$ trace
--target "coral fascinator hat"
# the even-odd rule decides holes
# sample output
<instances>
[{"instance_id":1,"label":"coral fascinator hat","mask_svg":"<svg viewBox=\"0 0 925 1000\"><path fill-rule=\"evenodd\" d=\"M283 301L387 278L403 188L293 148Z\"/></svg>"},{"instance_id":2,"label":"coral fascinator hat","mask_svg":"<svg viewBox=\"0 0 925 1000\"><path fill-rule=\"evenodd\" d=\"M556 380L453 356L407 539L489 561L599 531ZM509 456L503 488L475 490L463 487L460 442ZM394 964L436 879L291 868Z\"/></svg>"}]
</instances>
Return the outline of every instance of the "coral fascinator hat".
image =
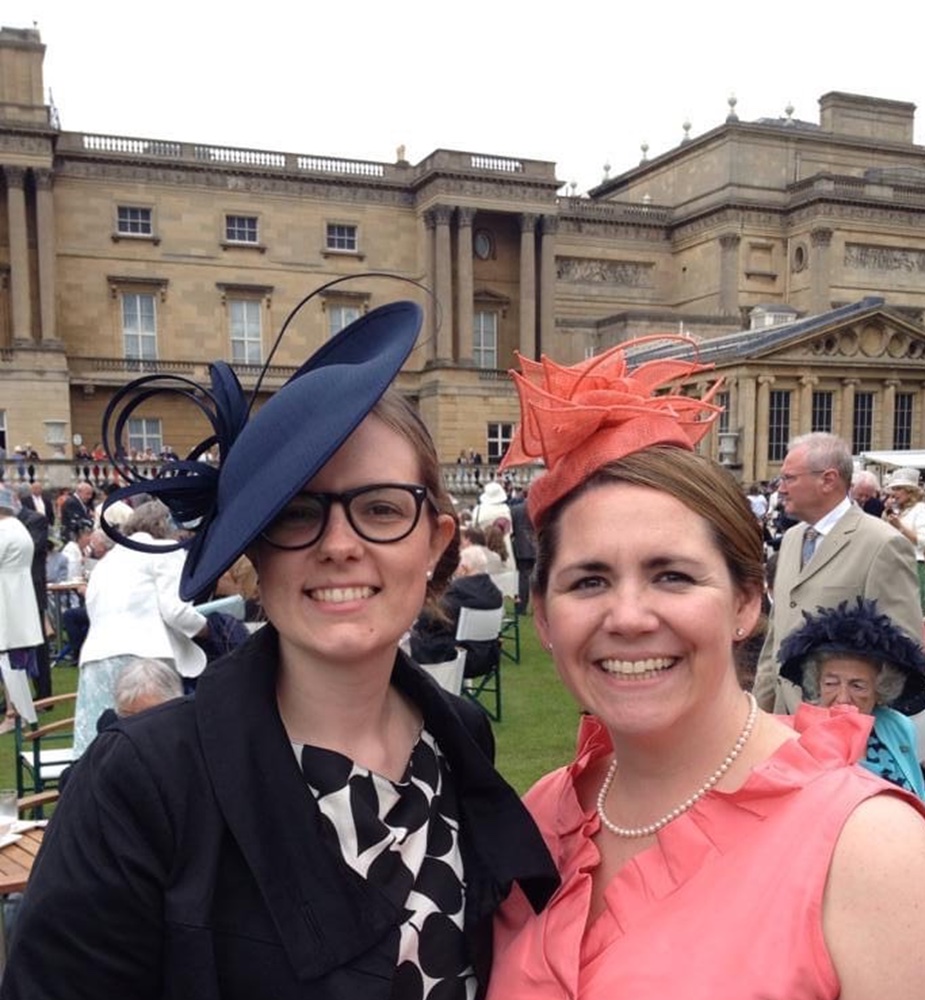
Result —
<instances>
[{"instance_id":1,"label":"coral fascinator hat","mask_svg":"<svg viewBox=\"0 0 925 1000\"><path fill-rule=\"evenodd\" d=\"M190 535L171 547L189 549L180 583L181 598L191 601L208 589L247 548L300 489L320 470L374 407L410 355L422 324L423 310L411 301L398 301L376 308L343 329L314 353L280 389L251 416L256 388L248 401L232 368L222 361L210 364L211 390L176 376L147 376L130 383L114 396L103 418L104 446L116 469L130 485L113 492L104 503L102 521L106 533L131 549L164 553L169 547L148 545L121 534L116 526L106 521L105 509L117 500L140 493L150 494L169 506L174 521ZM134 409L150 397L164 392L178 394L208 418L214 432L192 450L186 459L165 462L154 479L146 478L128 462L121 444L127 423ZM221 465L216 469L199 458L218 444ZM280 339L290 320L311 295L292 311L280 333Z\"/></svg>"},{"instance_id":2,"label":"coral fascinator hat","mask_svg":"<svg viewBox=\"0 0 925 1000\"><path fill-rule=\"evenodd\" d=\"M703 398L666 393L656 394L657 389L714 367L696 362L670 358L645 362L630 370L626 351L654 342L677 342L697 351L691 338L659 335L632 340L573 366L561 366L544 357L537 362L517 354L522 372L511 371L520 397L522 420L500 467L504 468L543 460L548 472L531 484L526 504L533 524L539 527L550 507L604 465L653 445L669 445L691 451L723 409L712 402L722 380L715 381Z\"/></svg>"}]
</instances>

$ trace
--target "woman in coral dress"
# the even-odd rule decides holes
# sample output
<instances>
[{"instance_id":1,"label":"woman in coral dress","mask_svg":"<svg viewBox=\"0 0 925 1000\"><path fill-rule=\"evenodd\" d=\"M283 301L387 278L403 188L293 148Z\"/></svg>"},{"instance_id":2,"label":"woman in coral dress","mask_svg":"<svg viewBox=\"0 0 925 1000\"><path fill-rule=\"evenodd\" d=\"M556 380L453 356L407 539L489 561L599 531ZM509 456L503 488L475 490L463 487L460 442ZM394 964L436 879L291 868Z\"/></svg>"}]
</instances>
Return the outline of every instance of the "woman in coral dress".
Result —
<instances>
[{"instance_id":1,"label":"woman in coral dress","mask_svg":"<svg viewBox=\"0 0 925 1000\"><path fill-rule=\"evenodd\" d=\"M524 420L509 454L511 463L542 458L550 471L531 488L528 507L539 536L533 595L537 627L566 687L585 712L574 762L541 780L525 798L561 871L562 887L539 915L515 889L496 918L494 967L488 1000L726 1000L913 1000L925 987L925 826L922 807L909 795L854 765L866 744L871 719L850 708L803 707L794 719L764 715L737 683L733 650L757 625L761 598L762 546L759 528L739 486L725 470L692 451L717 409L707 400L652 392L658 386L698 374L699 364L655 361L631 371L617 348L571 369L525 361L518 381Z\"/></svg>"}]
</instances>

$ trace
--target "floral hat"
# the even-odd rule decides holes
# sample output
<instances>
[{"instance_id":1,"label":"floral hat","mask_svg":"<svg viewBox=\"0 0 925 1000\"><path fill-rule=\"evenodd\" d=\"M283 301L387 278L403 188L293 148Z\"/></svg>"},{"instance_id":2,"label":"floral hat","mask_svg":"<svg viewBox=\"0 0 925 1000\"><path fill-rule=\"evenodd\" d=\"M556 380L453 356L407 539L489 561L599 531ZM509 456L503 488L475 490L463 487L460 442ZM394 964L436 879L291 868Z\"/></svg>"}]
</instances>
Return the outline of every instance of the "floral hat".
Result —
<instances>
[{"instance_id":1,"label":"floral hat","mask_svg":"<svg viewBox=\"0 0 925 1000\"><path fill-rule=\"evenodd\" d=\"M858 597L855 604L844 601L834 608L818 607L815 615L803 610L805 623L785 637L778 652L782 676L801 686L805 658L818 653L841 653L891 665L906 676L906 683L901 694L892 707L908 715L913 715L925 709L925 656L921 644L901 630L888 615L878 612L877 601Z\"/></svg>"},{"instance_id":2,"label":"floral hat","mask_svg":"<svg viewBox=\"0 0 925 1000\"><path fill-rule=\"evenodd\" d=\"M527 501L531 521L538 526L551 506L605 464L653 445L671 445L691 451L723 409L711 402L723 381L717 380L702 399L670 393L656 394L656 390L694 374L712 369L712 365L676 359L647 361L631 370L626 357L627 350L656 341L676 341L697 351L691 338L657 335L627 342L573 366L561 366L544 357L538 362L518 355L522 372L512 372L520 398L522 419L500 468L543 461L549 471L531 485Z\"/></svg>"}]
</instances>

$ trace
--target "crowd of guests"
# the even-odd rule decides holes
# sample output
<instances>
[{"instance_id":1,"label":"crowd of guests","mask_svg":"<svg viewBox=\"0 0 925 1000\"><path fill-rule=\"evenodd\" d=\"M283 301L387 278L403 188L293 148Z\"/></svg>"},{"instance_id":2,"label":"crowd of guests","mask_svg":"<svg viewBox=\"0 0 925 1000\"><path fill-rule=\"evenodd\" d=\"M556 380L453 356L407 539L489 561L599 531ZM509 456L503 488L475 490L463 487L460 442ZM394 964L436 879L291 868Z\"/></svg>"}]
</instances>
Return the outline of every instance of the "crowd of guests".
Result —
<instances>
[{"instance_id":1,"label":"crowd of guests","mask_svg":"<svg viewBox=\"0 0 925 1000\"><path fill-rule=\"evenodd\" d=\"M100 524L103 501L116 488L114 484L98 490L88 481L80 481L72 490L44 491L38 483L22 484L15 490L0 486L0 516L3 520L3 558L0 562L0 615L6 626L0 630L0 645L13 669L23 670L31 680L35 700L53 695L51 653L66 653L79 667L74 740L75 757L80 755L96 734L99 718L115 708L116 684L124 668L138 658L157 659L176 676L181 689L191 690L208 659L222 655L245 638L248 632L222 613L209 620L177 595L185 552L170 545L182 535L164 505L141 494L130 504L120 499L106 507L106 521L143 546L160 551L145 552L116 545ZM260 620L254 575L241 564L216 587L217 595L240 594L247 618ZM9 688L0 733L14 728L18 708ZM33 586L22 589L22 567L29 567ZM53 589L53 602L49 602L48 584L63 586ZM15 622L20 631L9 632ZM60 639L55 650L51 638Z\"/></svg>"}]
</instances>

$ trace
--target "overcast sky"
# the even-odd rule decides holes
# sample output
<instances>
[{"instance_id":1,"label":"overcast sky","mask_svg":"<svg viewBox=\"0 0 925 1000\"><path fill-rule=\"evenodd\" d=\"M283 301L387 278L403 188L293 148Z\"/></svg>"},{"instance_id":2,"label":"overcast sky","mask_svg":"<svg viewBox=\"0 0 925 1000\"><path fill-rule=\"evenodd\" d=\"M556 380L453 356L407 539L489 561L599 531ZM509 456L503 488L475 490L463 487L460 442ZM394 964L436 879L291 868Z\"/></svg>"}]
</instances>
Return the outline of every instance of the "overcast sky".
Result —
<instances>
[{"instance_id":1,"label":"overcast sky","mask_svg":"<svg viewBox=\"0 0 925 1000\"><path fill-rule=\"evenodd\" d=\"M44 73L65 130L190 141L390 162L401 143L412 163L441 148L556 161L562 183L577 182L579 194L600 182L606 162L615 175L637 164L644 140L652 157L677 145L686 119L694 136L721 124L728 112L727 98L734 92L740 119L782 116L789 102L797 118L818 122L818 97L833 89L925 104L921 0L898 0L884 7L785 0L758 6L724 0L663 4L584 0L545 5L518 0L472 0L451 4L437 0L260 0L250 3L163 0L143 5L122 0L1 0L0 23L14 28L37 24L47 48ZM917 115L916 142L925 144L925 108Z\"/></svg>"}]
</instances>

